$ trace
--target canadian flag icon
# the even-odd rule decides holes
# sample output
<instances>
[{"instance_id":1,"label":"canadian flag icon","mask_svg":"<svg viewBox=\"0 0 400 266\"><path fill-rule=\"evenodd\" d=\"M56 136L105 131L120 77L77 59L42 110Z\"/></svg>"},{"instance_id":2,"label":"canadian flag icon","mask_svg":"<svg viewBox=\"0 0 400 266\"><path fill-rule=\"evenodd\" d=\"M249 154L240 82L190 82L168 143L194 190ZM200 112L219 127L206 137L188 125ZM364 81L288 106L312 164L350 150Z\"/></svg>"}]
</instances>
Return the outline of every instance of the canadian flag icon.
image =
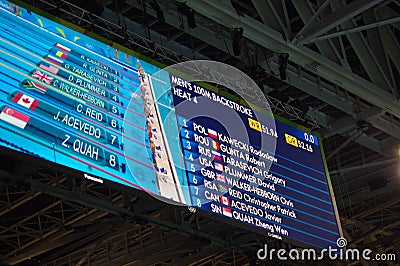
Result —
<instances>
[{"instance_id":1,"label":"canadian flag icon","mask_svg":"<svg viewBox=\"0 0 400 266\"><path fill-rule=\"evenodd\" d=\"M230 206L230 199L224 196L220 196L220 202L225 205Z\"/></svg>"},{"instance_id":2,"label":"canadian flag icon","mask_svg":"<svg viewBox=\"0 0 400 266\"><path fill-rule=\"evenodd\" d=\"M29 109L34 110L36 109L39 103L39 101L35 99L34 98L20 92L16 92L18 93L13 97L12 101L20 105Z\"/></svg>"}]
</instances>

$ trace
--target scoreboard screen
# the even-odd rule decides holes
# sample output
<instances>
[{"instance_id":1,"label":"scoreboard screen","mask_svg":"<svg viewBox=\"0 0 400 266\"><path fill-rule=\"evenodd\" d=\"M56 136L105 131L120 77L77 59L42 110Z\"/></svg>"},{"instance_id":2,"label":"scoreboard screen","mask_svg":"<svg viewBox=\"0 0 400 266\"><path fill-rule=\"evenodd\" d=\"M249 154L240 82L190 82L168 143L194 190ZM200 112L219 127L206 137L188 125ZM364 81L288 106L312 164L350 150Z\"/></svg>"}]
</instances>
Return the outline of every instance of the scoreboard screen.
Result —
<instances>
[{"instance_id":1,"label":"scoreboard screen","mask_svg":"<svg viewBox=\"0 0 400 266\"><path fill-rule=\"evenodd\" d=\"M257 228L269 236L280 239L290 239L313 246L324 248L334 245L341 234L333 195L319 137L306 129L251 108L229 95L223 95L215 89L201 86L172 72L165 71L128 53L93 39L85 35L9 2L0 0L0 145L80 171L84 178L97 182L111 181L133 188L143 190L161 199L198 208L226 219Z\"/></svg>"}]
</instances>

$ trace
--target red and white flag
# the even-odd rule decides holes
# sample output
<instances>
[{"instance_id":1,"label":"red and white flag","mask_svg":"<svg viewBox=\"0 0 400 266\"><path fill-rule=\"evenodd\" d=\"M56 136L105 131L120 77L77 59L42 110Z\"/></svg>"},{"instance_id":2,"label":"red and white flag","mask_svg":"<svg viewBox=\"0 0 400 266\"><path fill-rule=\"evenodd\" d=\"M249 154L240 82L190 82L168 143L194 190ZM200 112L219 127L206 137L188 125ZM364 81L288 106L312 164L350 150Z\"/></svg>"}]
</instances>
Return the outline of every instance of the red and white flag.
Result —
<instances>
[{"instance_id":1,"label":"red and white flag","mask_svg":"<svg viewBox=\"0 0 400 266\"><path fill-rule=\"evenodd\" d=\"M231 209L226 207L222 207L223 215L230 217L232 217L232 213Z\"/></svg>"},{"instance_id":2,"label":"red and white flag","mask_svg":"<svg viewBox=\"0 0 400 266\"><path fill-rule=\"evenodd\" d=\"M19 92L13 97L12 101L15 102L20 105L32 110L35 110L37 107L39 103L39 101L35 99L34 98L20 92Z\"/></svg>"},{"instance_id":3,"label":"red and white flag","mask_svg":"<svg viewBox=\"0 0 400 266\"><path fill-rule=\"evenodd\" d=\"M208 129L208 136L214 139L217 139L217 132L216 131L209 128Z\"/></svg>"},{"instance_id":4,"label":"red and white flag","mask_svg":"<svg viewBox=\"0 0 400 266\"><path fill-rule=\"evenodd\" d=\"M57 43L56 46L57 48L63 51L68 53L71 52L71 49L59 43Z\"/></svg>"},{"instance_id":5,"label":"red and white flag","mask_svg":"<svg viewBox=\"0 0 400 266\"><path fill-rule=\"evenodd\" d=\"M9 123L19 128L24 129L26 126L30 118L30 117L24 114L12 109L6 106L0 114L0 119Z\"/></svg>"},{"instance_id":6,"label":"red and white flag","mask_svg":"<svg viewBox=\"0 0 400 266\"><path fill-rule=\"evenodd\" d=\"M220 202L225 205L230 206L230 199L224 196L220 196Z\"/></svg>"},{"instance_id":7,"label":"red and white flag","mask_svg":"<svg viewBox=\"0 0 400 266\"><path fill-rule=\"evenodd\" d=\"M53 77L48 76L47 74L43 73L38 70L36 70L32 75L32 77L37 78L39 80L44 82L48 84L51 84L52 80L53 82Z\"/></svg>"}]
</instances>

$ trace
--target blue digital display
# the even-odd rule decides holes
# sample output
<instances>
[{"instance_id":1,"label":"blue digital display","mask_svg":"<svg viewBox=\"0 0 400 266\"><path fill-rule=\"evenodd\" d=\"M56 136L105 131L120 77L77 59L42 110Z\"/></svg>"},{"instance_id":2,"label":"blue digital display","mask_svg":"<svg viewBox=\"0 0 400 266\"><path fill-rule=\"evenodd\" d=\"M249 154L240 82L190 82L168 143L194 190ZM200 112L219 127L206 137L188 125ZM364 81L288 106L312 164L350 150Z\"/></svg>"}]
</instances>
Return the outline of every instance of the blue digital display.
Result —
<instances>
[{"instance_id":1,"label":"blue digital display","mask_svg":"<svg viewBox=\"0 0 400 266\"><path fill-rule=\"evenodd\" d=\"M223 216L264 229L271 235L286 236L320 247L334 246L339 235L325 170L317 136L252 110L253 113L234 111L238 122L232 121L232 106L226 106L226 100L217 100L214 92L203 93L206 89L193 89L197 85L181 86L188 83L170 74L175 112L180 129L180 134L192 204ZM264 145L261 149L260 134L266 136L265 142L276 142L276 149L274 152L272 145ZM244 133L235 138L231 137L232 133L237 133L244 124ZM212 114L219 113L219 116L207 115L200 115L200 108ZM259 124L255 127L250 121L255 115ZM226 117L225 121L219 117ZM191 99L186 98L190 94Z\"/></svg>"},{"instance_id":2,"label":"blue digital display","mask_svg":"<svg viewBox=\"0 0 400 266\"><path fill-rule=\"evenodd\" d=\"M4 1L0 1L0 145L39 157L84 172L84 177L97 181L106 180L143 190L166 199L196 207L232 220L264 230L269 237L291 239L314 246L324 248L334 246L340 235L340 230L319 139L317 135L239 104L214 92L167 72L162 72L155 66L31 12Z\"/></svg>"}]
</instances>

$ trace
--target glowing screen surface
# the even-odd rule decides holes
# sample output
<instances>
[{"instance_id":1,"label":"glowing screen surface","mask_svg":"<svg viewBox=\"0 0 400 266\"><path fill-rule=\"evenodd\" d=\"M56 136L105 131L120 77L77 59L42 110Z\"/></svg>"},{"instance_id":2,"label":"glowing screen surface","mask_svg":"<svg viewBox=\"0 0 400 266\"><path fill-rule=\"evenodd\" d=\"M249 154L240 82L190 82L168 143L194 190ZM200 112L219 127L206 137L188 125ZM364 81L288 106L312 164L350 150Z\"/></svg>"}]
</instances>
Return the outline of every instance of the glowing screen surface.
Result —
<instances>
[{"instance_id":1,"label":"glowing screen surface","mask_svg":"<svg viewBox=\"0 0 400 266\"><path fill-rule=\"evenodd\" d=\"M168 72L160 72L159 68L38 15L4 1L0 2L0 145L81 171L86 178L99 182L106 180L143 190L167 199L193 206L238 222L260 228L270 236L277 238L288 238L319 247L334 245L340 233L319 138L305 130L251 109L235 101ZM270 150L262 141L276 143L276 150Z\"/></svg>"}]
</instances>

